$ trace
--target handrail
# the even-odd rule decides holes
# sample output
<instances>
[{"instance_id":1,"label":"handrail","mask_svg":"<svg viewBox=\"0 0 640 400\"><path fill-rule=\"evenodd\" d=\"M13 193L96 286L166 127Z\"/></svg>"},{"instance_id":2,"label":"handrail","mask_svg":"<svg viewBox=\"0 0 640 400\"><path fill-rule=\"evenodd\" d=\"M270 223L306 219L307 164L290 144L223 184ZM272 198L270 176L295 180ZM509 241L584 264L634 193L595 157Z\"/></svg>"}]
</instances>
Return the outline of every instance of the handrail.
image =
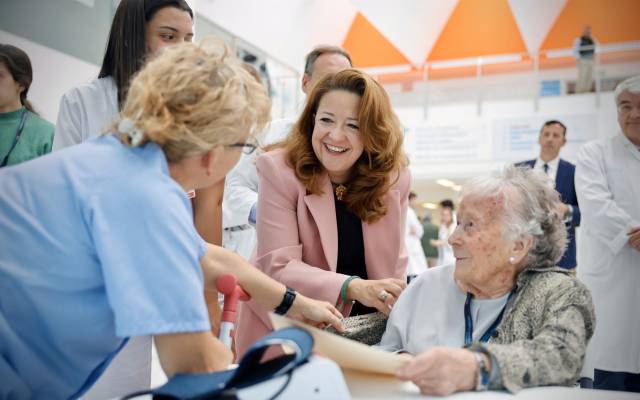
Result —
<instances>
[{"instance_id":1,"label":"handrail","mask_svg":"<svg viewBox=\"0 0 640 400\"><path fill-rule=\"evenodd\" d=\"M503 64L531 64L528 70L535 70L539 68L542 60L576 57L574 48L559 48L557 49L547 49L534 53L525 52L490 55L454 59L431 61L425 62L419 65L405 64L383 67L361 68L365 71L373 75L379 80L389 83L393 81L404 82L427 81L423 77L427 75L422 72L426 70L431 71L468 68L469 77L475 76L478 68ZM582 49L595 47L595 56L599 57L606 54L640 51L640 41L621 42L583 46Z\"/></svg>"}]
</instances>

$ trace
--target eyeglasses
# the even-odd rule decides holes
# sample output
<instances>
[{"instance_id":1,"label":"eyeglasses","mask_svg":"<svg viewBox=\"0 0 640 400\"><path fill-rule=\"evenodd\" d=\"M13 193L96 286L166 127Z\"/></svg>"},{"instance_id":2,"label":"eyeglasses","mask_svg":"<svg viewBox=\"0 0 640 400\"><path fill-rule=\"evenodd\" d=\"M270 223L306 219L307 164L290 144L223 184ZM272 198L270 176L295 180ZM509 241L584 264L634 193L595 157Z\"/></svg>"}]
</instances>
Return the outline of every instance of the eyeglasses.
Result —
<instances>
[{"instance_id":1,"label":"eyeglasses","mask_svg":"<svg viewBox=\"0 0 640 400\"><path fill-rule=\"evenodd\" d=\"M239 143L235 143L227 145L229 147L238 147L242 148L243 153L248 155L252 153L257 149L258 145L257 143L245 142L237 142Z\"/></svg>"}]
</instances>

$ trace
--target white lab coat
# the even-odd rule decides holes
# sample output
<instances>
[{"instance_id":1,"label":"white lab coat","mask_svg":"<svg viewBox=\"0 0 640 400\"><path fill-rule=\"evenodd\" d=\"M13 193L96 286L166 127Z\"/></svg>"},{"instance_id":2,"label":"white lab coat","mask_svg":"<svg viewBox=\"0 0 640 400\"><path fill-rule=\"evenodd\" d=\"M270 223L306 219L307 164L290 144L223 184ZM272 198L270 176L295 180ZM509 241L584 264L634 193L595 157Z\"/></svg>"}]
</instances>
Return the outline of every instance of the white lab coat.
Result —
<instances>
[{"instance_id":1,"label":"white lab coat","mask_svg":"<svg viewBox=\"0 0 640 400\"><path fill-rule=\"evenodd\" d=\"M610 371L640 373L640 313L638 309L640 302L640 252L632 249L628 242L627 232L633 227L640 226L640 151L621 133L614 137L588 143L581 148L576 166L575 184L579 203L582 212L580 254L577 275L591 291L596 312L596 329L589 345L583 374L590 377L593 368Z\"/></svg>"},{"instance_id":2,"label":"white lab coat","mask_svg":"<svg viewBox=\"0 0 640 400\"><path fill-rule=\"evenodd\" d=\"M407 211L406 224L406 233L405 242L408 253L408 257L407 276L418 275L427 270L427 261L420 240L424 234L424 230L414 210L410 206Z\"/></svg>"},{"instance_id":3,"label":"white lab coat","mask_svg":"<svg viewBox=\"0 0 640 400\"><path fill-rule=\"evenodd\" d=\"M111 77L99 78L73 88L63 95L61 100L56 124L53 149L55 151L83 142L104 132L119 114L117 99L117 89L115 83ZM121 397L132 392L149 389L151 382L151 353L152 345L150 336L138 336L130 339L126 346L121 350L98 380L82 399L99 399Z\"/></svg>"},{"instance_id":4,"label":"white lab coat","mask_svg":"<svg viewBox=\"0 0 640 400\"><path fill-rule=\"evenodd\" d=\"M442 265L451 264L455 263L455 258L452 247L449 245L448 240L449 237L453 232L456 226L455 216L454 220L450 226L448 227L443 224L440 225L438 235L438 240L442 241L443 245L438 247L438 254L437 265Z\"/></svg>"},{"instance_id":5,"label":"white lab coat","mask_svg":"<svg viewBox=\"0 0 640 400\"><path fill-rule=\"evenodd\" d=\"M258 179L255 161L261 151L257 150L247 156L243 154L236 166L227 174L222 207L223 211L223 247L234 251L245 258L249 259L255 247L257 238L255 228L249 224L249 216L252 206L257 203L258 189ZM295 122L292 118L273 120L260 140L262 146L276 143L282 140L287 136ZM229 228L238 229L230 232Z\"/></svg>"},{"instance_id":6,"label":"white lab coat","mask_svg":"<svg viewBox=\"0 0 640 400\"><path fill-rule=\"evenodd\" d=\"M60 104L56 125L53 146L54 151L76 144L81 143L104 132L118 115L117 90L115 83L111 77L99 78L73 88L63 95Z\"/></svg>"}]
</instances>

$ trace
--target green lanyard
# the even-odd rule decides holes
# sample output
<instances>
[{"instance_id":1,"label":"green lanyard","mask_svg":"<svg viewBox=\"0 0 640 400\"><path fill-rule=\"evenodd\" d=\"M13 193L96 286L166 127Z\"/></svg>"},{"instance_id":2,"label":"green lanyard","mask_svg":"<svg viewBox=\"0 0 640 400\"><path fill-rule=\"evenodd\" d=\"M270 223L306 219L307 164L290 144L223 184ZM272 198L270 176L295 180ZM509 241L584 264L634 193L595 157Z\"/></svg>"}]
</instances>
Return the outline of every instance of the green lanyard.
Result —
<instances>
[{"instance_id":1,"label":"green lanyard","mask_svg":"<svg viewBox=\"0 0 640 400\"><path fill-rule=\"evenodd\" d=\"M13 142L8 152L0 164L0 168L4 167L7 165L9 157L12 152L15 148L21 136L26 121L27 113L27 109L23 110L18 128L15 134Z\"/></svg>"}]
</instances>

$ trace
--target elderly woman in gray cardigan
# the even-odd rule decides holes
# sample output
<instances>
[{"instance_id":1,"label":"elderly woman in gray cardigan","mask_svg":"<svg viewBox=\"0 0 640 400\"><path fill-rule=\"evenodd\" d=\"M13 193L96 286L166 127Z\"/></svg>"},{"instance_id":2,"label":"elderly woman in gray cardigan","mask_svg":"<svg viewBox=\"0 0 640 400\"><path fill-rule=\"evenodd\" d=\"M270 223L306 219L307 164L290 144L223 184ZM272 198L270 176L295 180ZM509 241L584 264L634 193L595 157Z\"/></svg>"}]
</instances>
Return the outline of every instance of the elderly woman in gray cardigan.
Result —
<instances>
[{"instance_id":1,"label":"elderly woman in gray cardigan","mask_svg":"<svg viewBox=\"0 0 640 400\"><path fill-rule=\"evenodd\" d=\"M400 297L392 310L380 346L387 349L406 351L415 357L396 373L400 379L413 381L424 394L444 395L467 390L506 389L512 393L527 387L550 385L573 385L579 377L587 344L594 331L594 310L589 292L582 283L555 265L562 255L566 244L566 234L561 217L556 212L559 197L542 174L532 170L507 167L494 175L475 179L465 186L458 214L458 226L449 239L456 258L455 265L446 265L431 269L412 282Z\"/></svg>"}]
</instances>

